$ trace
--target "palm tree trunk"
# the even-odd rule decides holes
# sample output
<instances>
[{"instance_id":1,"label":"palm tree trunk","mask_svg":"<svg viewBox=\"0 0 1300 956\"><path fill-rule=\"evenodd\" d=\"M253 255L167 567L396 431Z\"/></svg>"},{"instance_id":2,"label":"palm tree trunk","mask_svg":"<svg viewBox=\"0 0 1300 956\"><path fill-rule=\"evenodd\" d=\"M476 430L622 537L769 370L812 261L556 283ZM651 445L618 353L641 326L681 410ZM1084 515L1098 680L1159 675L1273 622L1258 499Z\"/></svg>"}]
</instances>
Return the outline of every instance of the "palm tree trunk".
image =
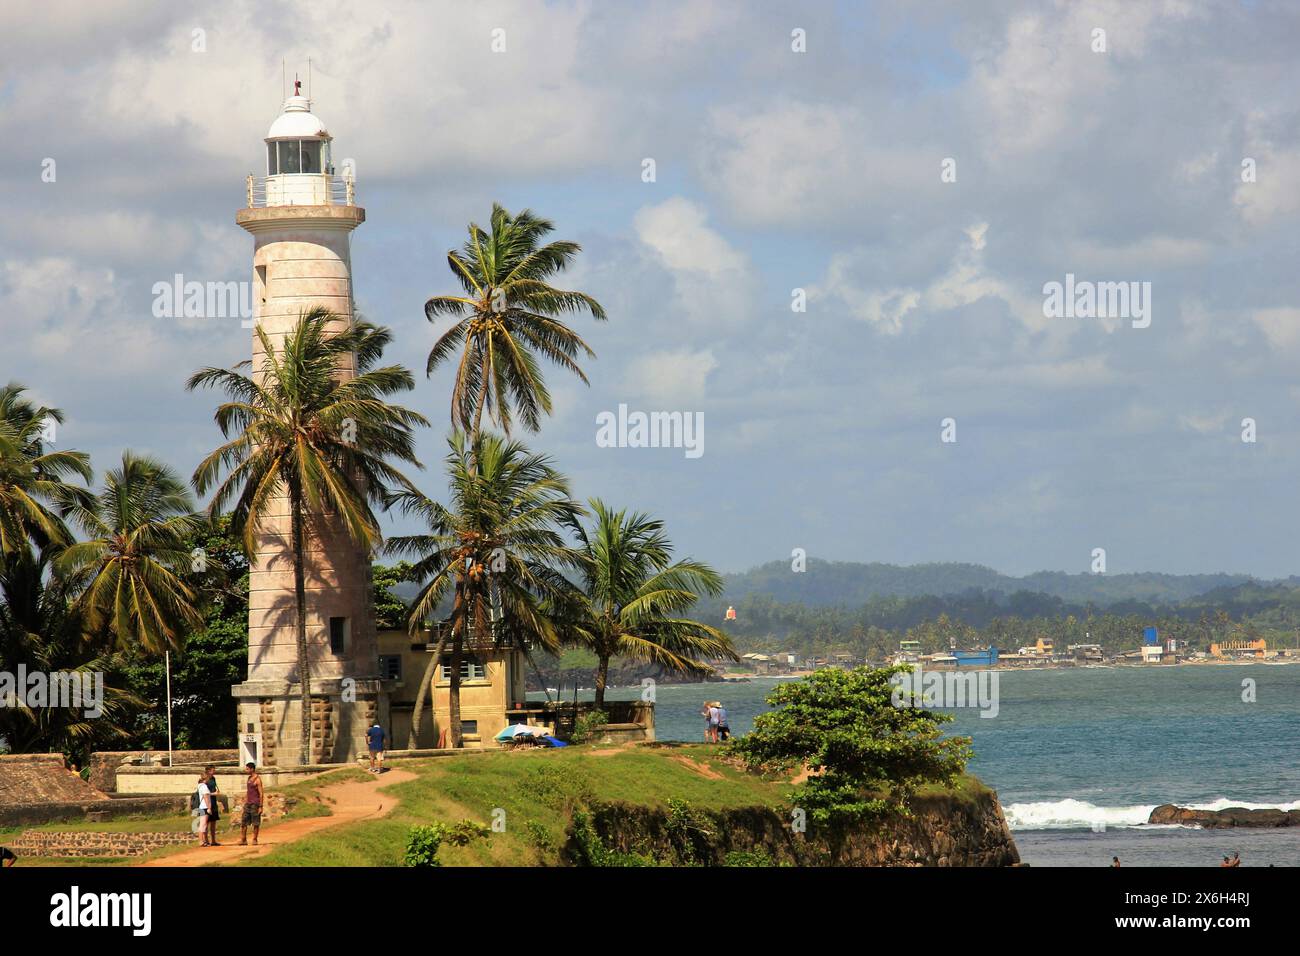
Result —
<instances>
[{"instance_id":1,"label":"palm tree trunk","mask_svg":"<svg viewBox=\"0 0 1300 956\"><path fill-rule=\"evenodd\" d=\"M415 700L410 731L408 736L407 749L412 750L417 749L418 743L417 736L425 705L431 693L431 687L436 675L436 671L446 643L446 630L440 628L438 641L434 652L426 669Z\"/></svg>"},{"instance_id":2,"label":"palm tree trunk","mask_svg":"<svg viewBox=\"0 0 1300 956\"><path fill-rule=\"evenodd\" d=\"M602 710L604 703L605 693L610 657L607 655L600 655L596 676L595 697L595 706L596 710Z\"/></svg>"},{"instance_id":3,"label":"palm tree trunk","mask_svg":"<svg viewBox=\"0 0 1300 956\"><path fill-rule=\"evenodd\" d=\"M463 656L464 612L463 584L458 578L456 587L452 619L453 627L449 697L449 714L450 744L453 749L459 749L463 746L460 702L461 664Z\"/></svg>"},{"instance_id":4,"label":"palm tree trunk","mask_svg":"<svg viewBox=\"0 0 1300 956\"><path fill-rule=\"evenodd\" d=\"M301 725L300 764L311 763L311 711L310 670L306 629L306 610L303 518L301 496L297 488L290 484L292 538L296 610L296 636L300 690Z\"/></svg>"}]
</instances>

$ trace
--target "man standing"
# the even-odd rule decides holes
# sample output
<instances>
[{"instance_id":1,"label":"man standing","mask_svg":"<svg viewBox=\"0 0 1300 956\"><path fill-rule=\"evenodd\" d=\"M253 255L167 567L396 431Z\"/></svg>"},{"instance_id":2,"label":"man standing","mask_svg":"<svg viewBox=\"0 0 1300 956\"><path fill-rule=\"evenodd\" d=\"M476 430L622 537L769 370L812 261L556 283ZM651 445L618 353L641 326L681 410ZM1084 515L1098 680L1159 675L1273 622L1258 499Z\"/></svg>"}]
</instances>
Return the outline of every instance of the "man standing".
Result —
<instances>
[{"instance_id":1,"label":"man standing","mask_svg":"<svg viewBox=\"0 0 1300 956\"><path fill-rule=\"evenodd\" d=\"M247 830L250 824L253 828L253 845L257 845L258 841L264 798L264 789L262 779L256 770L255 763L250 761L246 765L247 783L246 794L241 822L241 836L240 845L247 845Z\"/></svg>"},{"instance_id":2,"label":"man standing","mask_svg":"<svg viewBox=\"0 0 1300 956\"><path fill-rule=\"evenodd\" d=\"M385 733L377 721L366 733L370 760L370 773L382 773Z\"/></svg>"}]
</instances>

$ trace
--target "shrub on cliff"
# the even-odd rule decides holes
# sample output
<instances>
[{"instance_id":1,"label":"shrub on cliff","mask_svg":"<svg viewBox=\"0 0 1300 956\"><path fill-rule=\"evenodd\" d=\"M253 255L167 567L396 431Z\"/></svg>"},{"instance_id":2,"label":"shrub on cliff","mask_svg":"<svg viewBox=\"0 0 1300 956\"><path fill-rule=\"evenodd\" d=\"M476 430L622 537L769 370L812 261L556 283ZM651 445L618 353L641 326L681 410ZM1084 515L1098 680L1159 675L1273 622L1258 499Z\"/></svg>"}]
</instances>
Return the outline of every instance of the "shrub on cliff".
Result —
<instances>
[{"instance_id":1,"label":"shrub on cliff","mask_svg":"<svg viewBox=\"0 0 1300 956\"><path fill-rule=\"evenodd\" d=\"M766 697L772 710L756 716L752 732L734 741L730 750L754 770L808 768L809 778L795 789L792 806L822 823L841 823L897 812L907 814L907 800L923 783L951 784L964 769L970 755L969 738L942 738L941 725L952 719L952 715L893 703L891 677L906 668L858 668L853 670L825 669L801 680L782 683Z\"/></svg>"}]
</instances>

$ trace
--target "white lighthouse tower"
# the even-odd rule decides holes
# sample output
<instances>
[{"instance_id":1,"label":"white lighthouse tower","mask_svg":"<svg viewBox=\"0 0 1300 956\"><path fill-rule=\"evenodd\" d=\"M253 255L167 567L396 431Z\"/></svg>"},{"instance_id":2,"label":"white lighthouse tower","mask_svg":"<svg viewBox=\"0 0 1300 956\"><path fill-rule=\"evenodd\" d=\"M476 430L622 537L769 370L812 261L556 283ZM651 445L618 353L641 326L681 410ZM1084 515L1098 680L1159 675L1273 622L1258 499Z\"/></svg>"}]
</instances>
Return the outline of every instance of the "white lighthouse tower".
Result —
<instances>
[{"instance_id":1,"label":"white lighthouse tower","mask_svg":"<svg viewBox=\"0 0 1300 956\"><path fill-rule=\"evenodd\" d=\"M334 168L329 134L298 85L266 135L266 176L248 176L246 207L238 211L235 221L254 237L253 280L254 322L278 345L306 311L321 305L337 315L340 330L353 320L350 233L365 220L365 210L355 204L352 171L340 176ZM379 676L369 555L330 516L310 515L304 561L314 763L348 761L361 749L364 729L377 720L388 726L387 701ZM298 663L292 541L288 502L283 496L259 539L250 567L248 675L245 683L236 686L241 761L284 767L300 763L302 678ZM261 374L262 350L253 332L253 375ZM354 375L354 368L339 368L341 378Z\"/></svg>"}]
</instances>

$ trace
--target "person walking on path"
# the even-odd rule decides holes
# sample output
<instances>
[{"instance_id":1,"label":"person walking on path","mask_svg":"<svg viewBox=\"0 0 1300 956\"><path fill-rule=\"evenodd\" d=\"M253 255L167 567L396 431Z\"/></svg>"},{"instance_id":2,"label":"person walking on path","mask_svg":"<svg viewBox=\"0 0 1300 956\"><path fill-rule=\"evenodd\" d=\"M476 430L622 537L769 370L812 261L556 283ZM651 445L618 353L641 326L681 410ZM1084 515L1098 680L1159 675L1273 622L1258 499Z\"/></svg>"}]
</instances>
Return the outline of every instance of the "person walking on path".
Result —
<instances>
[{"instance_id":1,"label":"person walking on path","mask_svg":"<svg viewBox=\"0 0 1300 956\"><path fill-rule=\"evenodd\" d=\"M250 761L246 764L247 782L246 794L241 822L241 839L238 845L247 845L247 831L249 826L253 826L253 846L258 844L264 799L264 788L262 780L256 769L255 763Z\"/></svg>"},{"instance_id":2,"label":"person walking on path","mask_svg":"<svg viewBox=\"0 0 1300 956\"><path fill-rule=\"evenodd\" d=\"M199 777L192 802L197 812L197 831L201 838L200 846L206 847L210 845L209 838L209 826L208 821L212 800L211 792L208 787L209 772L205 769Z\"/></svg>"},{"instance_id":3,"label":"person walking on path","mask_svg":"<svg viewBox=\"0 0 1300 956\"><path fill-rule=\"evenodd\" d=\"M368 744L370 763L369 771L373 773L382 773L383 765L385 734L380 724L376 722L366 733Z\"/></svg>"}]
</instances>

